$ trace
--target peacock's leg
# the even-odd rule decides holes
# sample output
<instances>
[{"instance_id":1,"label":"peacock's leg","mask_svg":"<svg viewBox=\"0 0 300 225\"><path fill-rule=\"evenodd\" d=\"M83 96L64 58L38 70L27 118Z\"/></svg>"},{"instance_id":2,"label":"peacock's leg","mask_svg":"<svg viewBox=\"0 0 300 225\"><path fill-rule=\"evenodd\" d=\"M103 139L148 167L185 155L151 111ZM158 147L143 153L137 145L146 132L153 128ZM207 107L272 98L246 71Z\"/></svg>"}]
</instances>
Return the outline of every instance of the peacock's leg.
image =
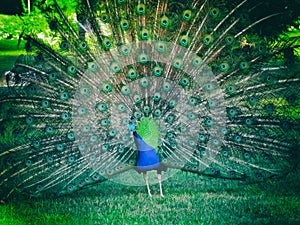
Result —
<instances>
[{"instance_id":1,"label":"peacock's leg","mask_svg":"<svg viewBox=\"0 0 300 225\"><path fill-rule=\"evenodd\" d=\"M146 183L148 193L149 197L153 196L151 194L149 185L147 172L144 172L143 175L144 175L144 179Z\"/></svg>"},{"instance_id":2,"label":"peacock's leg","mask_svg":"<svg viewBox=\"0 0 300 225\"><path fill-rule=\"evenodd\" d=\"M163 197L164 197L162 190L162 186L161 177L161 173L159 173L157 174L158 180L160 191L160 196Z\"/></svg>"}]
</instances>

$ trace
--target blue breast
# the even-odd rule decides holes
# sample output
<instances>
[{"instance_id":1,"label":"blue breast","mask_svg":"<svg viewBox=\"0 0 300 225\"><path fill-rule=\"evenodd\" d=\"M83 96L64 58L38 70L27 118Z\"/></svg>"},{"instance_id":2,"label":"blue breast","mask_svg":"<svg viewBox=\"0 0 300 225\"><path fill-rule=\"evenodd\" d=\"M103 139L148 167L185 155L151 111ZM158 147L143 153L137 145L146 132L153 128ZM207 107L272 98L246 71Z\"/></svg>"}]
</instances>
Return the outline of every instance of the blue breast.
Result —
<instances>
[{"instance_id":1,"label":"blue breast","mask_svg":"<svg viewBox=\"0 0 300 225\"><path fill-rule=\"evenodd\" d=\"M151 146L144 142L140 135L135 132L133 133L134 137L135 143L137 147L138 153L137 163L136 166L137 166L136 170L143 172L143 171L147 171L151 170L158 169L160 165L160 160L158 155L157 154L155 149Z\"/></svg>"}]
</instances>

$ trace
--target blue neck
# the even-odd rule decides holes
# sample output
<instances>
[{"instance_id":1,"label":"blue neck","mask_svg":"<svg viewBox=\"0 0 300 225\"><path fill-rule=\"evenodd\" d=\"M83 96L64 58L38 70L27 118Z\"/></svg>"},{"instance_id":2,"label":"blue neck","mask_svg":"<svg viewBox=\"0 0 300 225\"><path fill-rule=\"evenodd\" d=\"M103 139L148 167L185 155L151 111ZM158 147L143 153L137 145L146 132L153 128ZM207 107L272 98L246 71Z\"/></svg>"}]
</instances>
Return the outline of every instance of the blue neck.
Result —
<instances>
[{"instance_id":1,"label":"blue neck","mask_svg":"<svg viewBox=\"0 0 300 225\"><path fill-rule=\"evenodd\" d=\"M137 170L142 171L146 171L153 170L159 168L160 162L159 156L157 154L155 149L151 146L147 144L137 132L133 132L134 138L134 139L138 152L137 165L136 163L137 169Z\"/></svg>"}]
</instances>

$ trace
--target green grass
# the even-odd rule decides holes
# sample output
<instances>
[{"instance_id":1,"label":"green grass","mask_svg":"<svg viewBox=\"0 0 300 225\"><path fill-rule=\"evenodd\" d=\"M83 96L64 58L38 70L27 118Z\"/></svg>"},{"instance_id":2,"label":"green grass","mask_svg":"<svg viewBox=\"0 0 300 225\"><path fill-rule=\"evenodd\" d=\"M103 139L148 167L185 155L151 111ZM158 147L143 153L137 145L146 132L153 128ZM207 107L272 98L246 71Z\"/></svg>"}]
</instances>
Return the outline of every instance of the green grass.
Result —
<instances>
[{"instance_id":1,"label":"green grass","mask_svg":"<svg viewBox=\"0 0 300 225\"><path fill-rule=\"evenodd\" d=\"M148 198L145 187L132 187L120 185L109 181L105 182L86 192L78 192L71 195L57 198L26 198L22 196L16 197L0 207L0 224L24 224L52 225L77 224L81 225L98 224L218 224L275 224L295 225L300 223L300 215L299 182L295 178L298 174L293 174L285 180L252 185L247 185L215 179L202 178L201 176L189 175L181 172L163 183L165 195L164 199L158 196L158 185L151 185L153 197Z\"/></svg>"}]
</instances>

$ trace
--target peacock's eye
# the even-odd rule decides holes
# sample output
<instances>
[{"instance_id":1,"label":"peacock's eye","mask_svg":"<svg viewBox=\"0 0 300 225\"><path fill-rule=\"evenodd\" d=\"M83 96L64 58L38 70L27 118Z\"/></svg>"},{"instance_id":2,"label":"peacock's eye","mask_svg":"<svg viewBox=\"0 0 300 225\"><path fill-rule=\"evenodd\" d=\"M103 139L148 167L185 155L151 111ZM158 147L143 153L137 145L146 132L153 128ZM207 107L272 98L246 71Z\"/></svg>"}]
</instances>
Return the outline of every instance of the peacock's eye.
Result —
<instances>
[{"instance_id":1,"label":"peacock's eye","mask_svg":"<svg viewBox=\"0 0 300 225\"><path fill-rule=\"evenodd\" d=\"M142 78L140 81L140 85L145 88L149 85L149 82L147 78Z\"/></svg>"},{"instance_id":2,"label":"peacock's eye","mask_svg":"<svg viewBox=\"0 0 300 225\"><path fill-rule=\"evenodd\" d=\"M161 114L161 110L160 109L156 109L154 112L154 116L159 117Z\"/></svg>"},{"instance_id":3,"label":"peacock's eye","mask_svg":"<svg viewBox=\"0 0 300 225\"><path fill-rule=\"evenodd\" d=\"M80 45L82 49L86 49L87 48L87 44L85 42L81 42L81 45Z\"/></svg>"},{"instance_id":4,"label":"peacock's eye","mask_svg":"<svg viewBox=\"0 0 300 225\"><path fill-rule=\"evenodd\" d=\"M211 17L216 18L219 16L220 10L217 8L212 8L210 11L210 13Z\"/></svg>"},{"instance_id":5,"label":"peacock's eye","mask_svg":"<svg viewBox=\"0 0 300 225\"><path fill-rule=\"evenodd\" d=\"M65 50L68 49L69 45L67 42L62 42L60 45L61 49Z\"/></svg>"},{"instance_id":6,"label":"peacock's eye","mask_svg":"<svg viewBox=\"0 0 300 225\"><path fill-rule=\"evenodd\" d=\"M125 86L124 85L121 89L122 94L127 95L131 94L129 93L131 92L129 87Z\"/></svg>"},{"instance_id":7,"label":"peacock's eye","mask_svg":"<svg viewBox=\"0 0 300 225\"><path fill-rule=\"evenodd\" d=\"M190 21L192 14L191 10L185 10L182 14L182 19L186 22Z\"/></svg>"},{"instance_id":8,"label":"peacock's eye","mask_svg":"<svg viewBox=\"0 0 300 225\"><path fill-rule=\"evenodd\" d=\"M213 39L214 38L210 35L205 35L203 39L203 43L206 45L208 45L212 43Z\"/></svg>"}]
</instances>

